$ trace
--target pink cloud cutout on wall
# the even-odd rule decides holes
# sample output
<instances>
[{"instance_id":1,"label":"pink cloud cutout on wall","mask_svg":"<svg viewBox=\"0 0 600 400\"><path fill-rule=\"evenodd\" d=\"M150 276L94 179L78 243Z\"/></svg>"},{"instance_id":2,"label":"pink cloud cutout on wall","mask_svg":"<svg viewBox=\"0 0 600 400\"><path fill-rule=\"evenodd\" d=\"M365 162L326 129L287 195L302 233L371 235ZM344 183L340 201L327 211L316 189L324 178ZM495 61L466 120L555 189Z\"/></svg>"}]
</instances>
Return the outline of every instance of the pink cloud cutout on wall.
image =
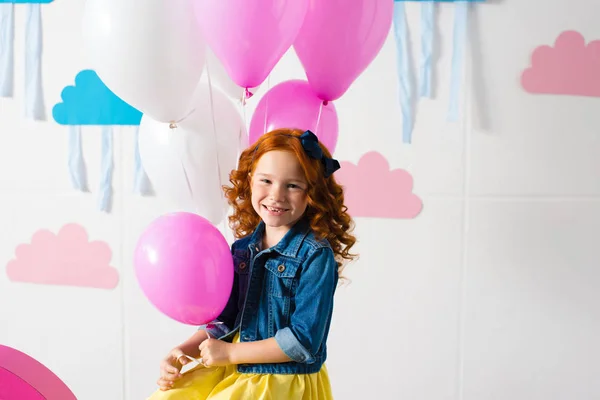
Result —
<instances>
[{"instance_id":1,"label":"pink cloud cutout on wall","mask_svg":"<svg viewBox=\"0 0 600 400\"><path fill-rule=\"evenodd\" d=\"M345 189L345 203L348 208L348 213L354 217L394 218L403 219L414 218L419 214L423 206L421 199L412 193L413 185L413 178L407 171L400 169L390 170L388 161L378 152L368 152L363 155L357 165L347 162L341 162L341 169L336 172L336 179Z\"/></svg>"},{"instance_id":2,"label":"pink cloud cutout on wall","mask_svg":"<svg viewBox=\"0 0 600 400\"><path fill-rule=\"evenodd\" d=\"M77 224L67 224L60 229L57 235L47 230L41 230L32 235L31 243L18 245L15 251L16 258L10 261L5 268L10 281L54 285L61 285L111 289L117 286L119 278L117 270L110 265L112 253L109 247L105 242L97 241L89 241L88 236L84 228Z\"/></svg>"},{"instance_id":3,"label":"pink cloud cutout on wall","mask_svg":"<svg viewBox=\"0 0 600 400\"><path fill-rule=\"evenodd\" d=\"M521 84L526 91L532 93L587 96L594 97L600 97L600 40L591 41L586 47L584 36L575 31L565 31L556 39L554 47L544 45L537 48L533 53L531 59L531 66L522 73Z\"/></svg>"}]
</instances>

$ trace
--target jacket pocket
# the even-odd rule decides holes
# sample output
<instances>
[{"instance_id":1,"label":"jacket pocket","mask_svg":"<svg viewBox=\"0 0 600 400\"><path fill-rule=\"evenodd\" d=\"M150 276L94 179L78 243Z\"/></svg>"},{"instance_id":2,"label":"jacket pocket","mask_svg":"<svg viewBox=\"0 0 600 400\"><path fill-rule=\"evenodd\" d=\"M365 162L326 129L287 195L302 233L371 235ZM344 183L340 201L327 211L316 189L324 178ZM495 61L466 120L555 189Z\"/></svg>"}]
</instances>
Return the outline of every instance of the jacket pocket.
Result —
<instances>
[{"instance_id":1,"label":"jacket pocket","mask_svg":"<svg viewBox=\"0 0 600 400\"><path fill-rule=\"evenodd\" d=\"M293 297L296 287L297 275L299 266L300 264L295 260L289 259L283 260L274 258L269 260L264 264L267 271L267 292L271 297L286 298Z\"/></svg>"}]
</instances>

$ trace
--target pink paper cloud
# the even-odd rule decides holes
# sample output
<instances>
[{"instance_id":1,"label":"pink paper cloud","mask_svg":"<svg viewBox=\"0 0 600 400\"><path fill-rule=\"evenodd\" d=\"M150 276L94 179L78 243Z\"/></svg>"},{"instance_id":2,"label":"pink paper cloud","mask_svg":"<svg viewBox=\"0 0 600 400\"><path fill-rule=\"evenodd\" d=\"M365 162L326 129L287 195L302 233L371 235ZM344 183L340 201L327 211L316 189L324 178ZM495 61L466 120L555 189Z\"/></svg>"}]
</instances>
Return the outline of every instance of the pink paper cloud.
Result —
<instances>
[{"instance_id":1,"label":"pink paper cloud","mask_svg":"<svg viewBox=\"0 0 600 400\"><path fill-rule=\"evenodd\" d=\"M522 73L521 84L526 91L532 93L587 96L594 97L600 97L600 40L591 41L586 47L584 36L575 31L565 31L556 39L554 47L546 46L540 46L533 53L531 59L531 66Z\"/></svg>"},{"instance_id":2,"label":"pink paper cloud","mask_svg":"<svg viewBox=\"0 0 600 400\"><path fill-rule=\"evenodd\" d=\"M11 281L55 285L63 285L111 289L116 287L119 279L117 270L110 265L112 254L110 248L105 242L88 240L88 235L82 226L75 224L67 224L61 228L57 235L47 230L40 230L33 235L30 244L21 244L15 249L16 258L8 262L6 269L8 277Z\"/></svg>"},{"instance_id":3,"label":"pink paper cloud","mask_svg":"<svg viewBox=\"0 0 600 400\"><path fill-rule=\"evenodd\" d=\"M362 156L357 165L347 162L341 162L341 169L336 172L336 179L345 189L345 201L349 214L356 217L395 218L414 218L419 214L423 206L420 198L412 193L413 185L413 178L407 171L400 169L390 170L388 161L378 152L368 152Z\"/></svg>"}]
</instances>

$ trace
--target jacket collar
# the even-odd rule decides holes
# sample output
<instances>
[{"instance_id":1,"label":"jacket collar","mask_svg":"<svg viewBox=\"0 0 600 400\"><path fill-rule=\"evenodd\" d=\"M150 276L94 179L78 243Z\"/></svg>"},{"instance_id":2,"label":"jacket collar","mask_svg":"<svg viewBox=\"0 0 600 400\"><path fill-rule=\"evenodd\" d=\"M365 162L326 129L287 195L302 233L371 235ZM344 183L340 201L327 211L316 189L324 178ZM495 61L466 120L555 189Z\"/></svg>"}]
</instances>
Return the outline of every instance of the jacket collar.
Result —
<instances>
[{"instance_id":1,"label":"jacket collar","mask_svg":"<svg viewBox=\"0 0 600 400\"><path fill-rule=\"evenodd\" d=\"M296 257L303 241L310 231L310 225L307 218L303 217L291 227L291 228L284 236L277 245L264 251L275 251L285 256L292 257ZM263 221L261 221L251 236L248 247L252 251L258 252L265 230L265 225Z\"/></svg>"}]
</instances>

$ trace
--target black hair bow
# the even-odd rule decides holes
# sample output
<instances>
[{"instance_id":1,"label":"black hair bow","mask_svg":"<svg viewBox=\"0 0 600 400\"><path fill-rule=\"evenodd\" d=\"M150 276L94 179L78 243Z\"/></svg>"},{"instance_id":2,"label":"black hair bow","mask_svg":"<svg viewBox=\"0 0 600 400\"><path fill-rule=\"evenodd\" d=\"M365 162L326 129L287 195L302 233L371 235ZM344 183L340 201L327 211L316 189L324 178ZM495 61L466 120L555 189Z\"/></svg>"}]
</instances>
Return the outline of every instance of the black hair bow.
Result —
<instances>
[{"instance_id":1,"label":"black hair bow","mask_svg":"<svg viewBox=\"0 0 600 400\"><path fill-rule=\"evenodd\" d=\"M331 175L341 167L338 161L334 159L326 157L323 152L319 144L317 136L309 130L306 130L300 137L301 143L306 153L312 158L319 160L323 163L324 167L324 173L325 179Z\"/></svg>"}]
</instances>

